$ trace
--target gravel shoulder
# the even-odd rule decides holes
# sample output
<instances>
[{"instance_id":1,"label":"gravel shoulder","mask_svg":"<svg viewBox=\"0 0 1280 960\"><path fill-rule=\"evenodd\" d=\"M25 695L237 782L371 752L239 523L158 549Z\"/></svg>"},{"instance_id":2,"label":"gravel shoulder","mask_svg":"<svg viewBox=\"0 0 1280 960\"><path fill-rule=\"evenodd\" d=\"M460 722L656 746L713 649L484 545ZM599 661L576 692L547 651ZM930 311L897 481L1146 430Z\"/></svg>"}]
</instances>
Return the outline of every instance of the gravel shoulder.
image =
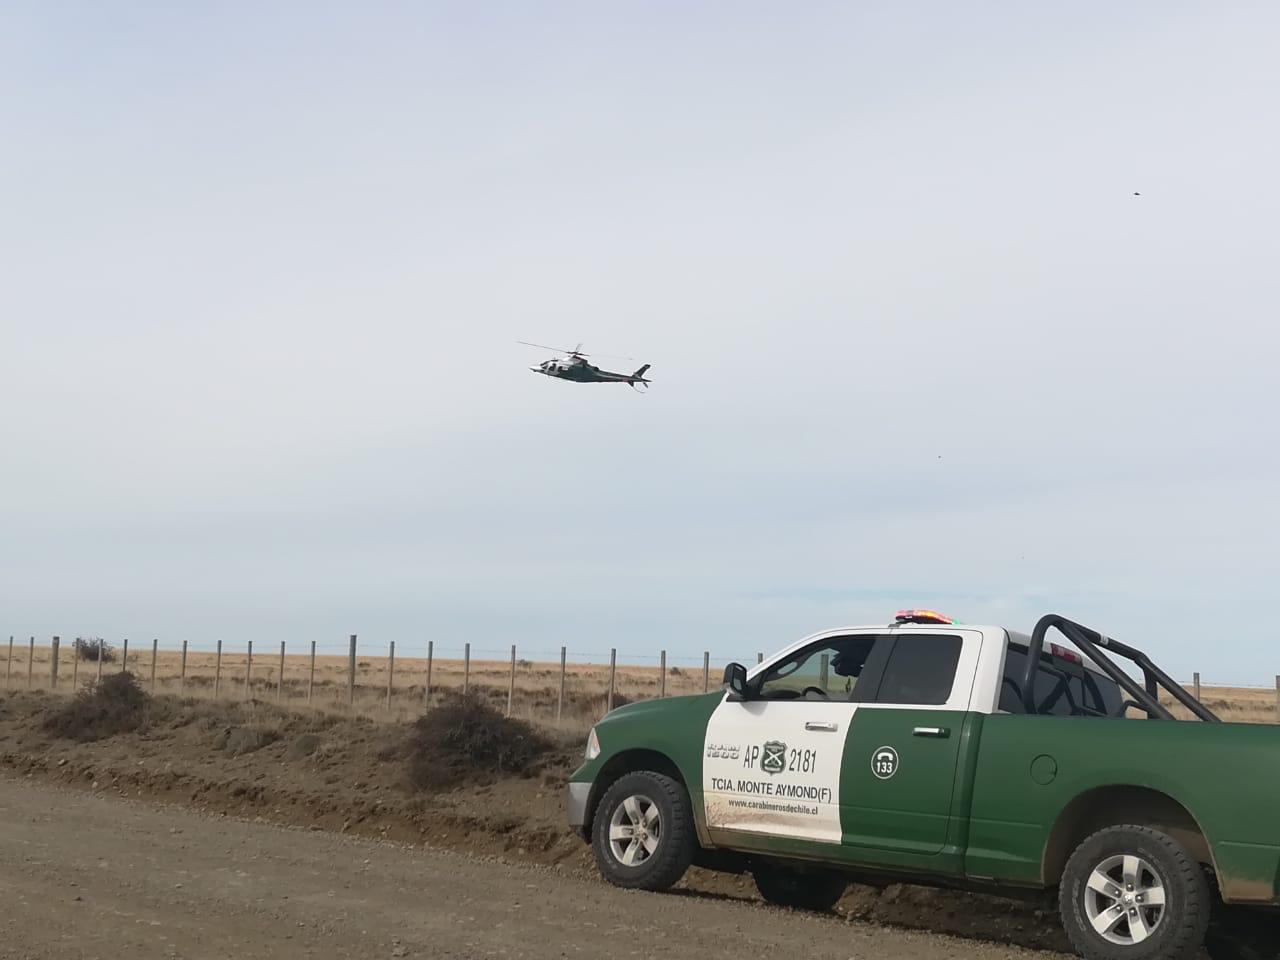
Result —
<instances>
[{"instance_id":1,"label":"gravel shoulder","mask_svg":"<svg viewBox=\"0 0 1280 960\"><path fill-rule=\"evenodd\" d=\"M0 777L0 885L4 892L3 956L17 960L64 958L304 958L623 958L696 955L702 960L739 959L747 942L752 952L779 950L787 955L914 960L1032 958L1061 960L1061 955L899 930L771 908L733 898L687 892L664 895L624 892L554 867L519 865L431 848L199 814L188 810L65 790L25 778Z\"/></svg>"}]
</instances>

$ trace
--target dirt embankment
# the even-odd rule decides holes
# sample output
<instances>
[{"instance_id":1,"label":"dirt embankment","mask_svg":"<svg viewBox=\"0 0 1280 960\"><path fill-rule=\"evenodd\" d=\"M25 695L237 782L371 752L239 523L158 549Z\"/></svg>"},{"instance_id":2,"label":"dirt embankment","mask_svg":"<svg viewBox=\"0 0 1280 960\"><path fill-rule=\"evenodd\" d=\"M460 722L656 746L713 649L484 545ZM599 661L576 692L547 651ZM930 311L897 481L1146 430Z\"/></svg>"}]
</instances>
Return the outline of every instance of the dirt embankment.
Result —
<instances>
[{"instance_id":1,"label":"dirt embankment","mask_svg":"<svg viewBox=\"0 0 1280 960\"><path fill-rule=\"evenodd\" d=\"M483 717L454 702L411 724L389 724L322 713L292 712L259 702L229 703L167 697L145 698L124 718L113 709L25 691L0 699L0 767L81 790L175 803L212 813L440 847L594 873L587 848L563 824L564 783L578 760L581 745L487 713ZM855 884L836 909L851 918L1049 949L1067 948L1053 911L999 898L897 885L882 889ZM705 894L756 900L751 879L692 870L682 885ZM94 724L105 718L102 737Z\"/></svg>"}]
</instances>

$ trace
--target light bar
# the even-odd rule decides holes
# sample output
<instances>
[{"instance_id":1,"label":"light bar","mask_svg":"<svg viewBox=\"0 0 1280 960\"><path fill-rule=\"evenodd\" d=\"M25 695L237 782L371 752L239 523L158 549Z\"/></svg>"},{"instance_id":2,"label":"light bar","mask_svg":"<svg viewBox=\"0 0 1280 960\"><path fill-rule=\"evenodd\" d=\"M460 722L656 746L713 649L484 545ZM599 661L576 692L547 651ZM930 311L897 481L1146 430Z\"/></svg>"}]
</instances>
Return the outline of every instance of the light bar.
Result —
<instances>
[{"instance_id":1,"label":"light bar","mask_svg":"<svg viewBox=\"0 0 1280 960\"><path fill-rule=\"evenodd\" d=\"M918 609L900 610L895 617L895 621L899 623L929 623L949 625L957 622L952 618L932 610Z\"/></svg>"}]
</instances>

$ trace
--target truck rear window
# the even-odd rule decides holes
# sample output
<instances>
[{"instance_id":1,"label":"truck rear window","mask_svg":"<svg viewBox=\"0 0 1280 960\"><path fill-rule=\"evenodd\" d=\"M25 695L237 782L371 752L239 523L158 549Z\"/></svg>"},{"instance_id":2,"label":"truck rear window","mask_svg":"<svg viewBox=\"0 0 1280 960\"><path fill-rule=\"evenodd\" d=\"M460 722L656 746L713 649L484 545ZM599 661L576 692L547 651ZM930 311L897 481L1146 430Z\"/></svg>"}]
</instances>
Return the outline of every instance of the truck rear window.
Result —
<instances>
[{"instance_id":1,"label":"truck rear window","mask_svg":"<svg viewBox=\"0 0 1280 960\"><path fill-rule=\"evenodd\" d=\"M1109 716L1121 716L1122 691L1110 678L1079 666L1043 658L1035 684L1035 701L1039 706L1038 713L1057 716L1088 715L1099 712ZM1000 711L1017 714L1026 714L1021 687L1025 675L1027 651L1011 644L1007 650L999 704ZM1088 672L1089 682L1082 676L1082 672Z\"/></svg>"}]
</instances>

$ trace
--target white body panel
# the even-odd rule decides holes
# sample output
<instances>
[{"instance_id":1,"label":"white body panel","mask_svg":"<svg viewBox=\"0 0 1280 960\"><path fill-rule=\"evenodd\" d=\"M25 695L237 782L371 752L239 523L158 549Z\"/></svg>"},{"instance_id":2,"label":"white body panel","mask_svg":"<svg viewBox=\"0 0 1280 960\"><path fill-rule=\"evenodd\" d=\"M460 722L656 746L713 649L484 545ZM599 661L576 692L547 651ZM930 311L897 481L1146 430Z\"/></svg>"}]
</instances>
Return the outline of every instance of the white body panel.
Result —
<instances>
[{"instance_id":1,"label":"white body panel","mask_svg":"<svg viewBox=\"0 0 1280 960\"><path fill-rule=\"evenodd\" d=\"M839 780L845 736L858 705L844 702L772 701L732 702L724 700L708 722L704 751L703 795L708 828L729 829L837 843L842 839L839 804ZM776 762L769 762L769 754L781 748L781 770Z\"/></svg>"}]
</instances>

